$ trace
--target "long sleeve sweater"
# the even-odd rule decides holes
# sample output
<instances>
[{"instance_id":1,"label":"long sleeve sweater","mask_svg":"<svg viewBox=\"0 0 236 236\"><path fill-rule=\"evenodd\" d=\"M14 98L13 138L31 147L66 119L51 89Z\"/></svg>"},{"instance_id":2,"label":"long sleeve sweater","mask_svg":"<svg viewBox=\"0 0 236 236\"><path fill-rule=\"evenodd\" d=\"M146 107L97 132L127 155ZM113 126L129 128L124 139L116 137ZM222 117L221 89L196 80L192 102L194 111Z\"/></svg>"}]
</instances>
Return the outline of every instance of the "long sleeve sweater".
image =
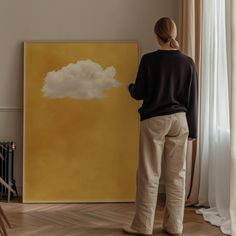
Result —
<instances>
[{"instance_id":1,"label":"long sleeve sweater","mask_svg":"<svg viewBox=\"0 0 236 236\"><path fill-rule=\"evenodd\" d=\"M143 104L139 110L141 121L152 117L171 114L185 111L189 130L189 138L197 138L197 75L194 62L191 58L185 55L178 50L157 50L157 51L146 54L142 57L139 67L136 79L135 84L130 86L129 90L132 97L137 100L143 100Z\"/></svg>"}]
</instances>

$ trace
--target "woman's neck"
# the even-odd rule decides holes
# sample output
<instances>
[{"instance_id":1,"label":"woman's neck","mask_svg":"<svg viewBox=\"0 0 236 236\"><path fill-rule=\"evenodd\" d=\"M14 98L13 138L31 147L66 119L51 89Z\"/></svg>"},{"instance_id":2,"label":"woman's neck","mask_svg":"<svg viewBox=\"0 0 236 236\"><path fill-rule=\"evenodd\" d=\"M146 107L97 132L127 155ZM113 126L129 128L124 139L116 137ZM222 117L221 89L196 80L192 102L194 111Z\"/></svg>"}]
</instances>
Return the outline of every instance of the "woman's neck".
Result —
<instances>
[{"instance_id":1,"label":"woman's neck","mask_svg":"<svg viewBox=\"0 0 236 236\"><path fill-rule=\"evenodd\" d=\"M161 46L160 44L160 49L163 50L177 50L174 48L170 47L170 45L168 44L162 44Z\"/></svg>"}]
</instances>

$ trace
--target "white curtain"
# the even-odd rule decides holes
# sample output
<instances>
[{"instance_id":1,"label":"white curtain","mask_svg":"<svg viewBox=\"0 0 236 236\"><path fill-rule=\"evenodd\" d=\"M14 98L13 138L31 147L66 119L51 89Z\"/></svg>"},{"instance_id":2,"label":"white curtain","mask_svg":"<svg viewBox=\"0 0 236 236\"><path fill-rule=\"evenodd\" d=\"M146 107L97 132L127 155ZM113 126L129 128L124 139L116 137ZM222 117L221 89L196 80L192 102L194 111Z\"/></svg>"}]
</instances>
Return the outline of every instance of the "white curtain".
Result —
<instances>
[{"instance_id":1,"label":"white curtain","mask_svg":"<svg viewBox=\"0 0 236 236\"><path fill-rule=\"evenodd\" d=\"M197 212L203 215L204 219L215 225L220 226L223 233L227 234L231 234L230 217L229 213L230 175L230 125L229 102L228 72L227 61L226 27L225 0L207 0L202 2L202 52L201 70L200 105L201 109L200 122L199 152L200 158L200 178L199 201L199 205L210 206L210 209L201 209Z\"/></svg>"},{"instance_id":2,"label":"white curtain","mask_svg":"<svg viewBox=\"0 0 236 236\"><path fill-rule=\"evenodd\" d=\"M232 236L236 236L236 183L235 185L236 179L236 13L235 15L236 9L236 1L232 0L232 4L230 7L230 4L228 8L232 10L230 11L232 19L231 17L232 26L229 31L232 32L231 42L232 44L232 49L228 50L232 52L231 55L231 66L232 70L231 77L231 131L231 173L230 200L230 211L232 226L231 225L232 230L231 234Z\"/></svg>"}]
</instances>

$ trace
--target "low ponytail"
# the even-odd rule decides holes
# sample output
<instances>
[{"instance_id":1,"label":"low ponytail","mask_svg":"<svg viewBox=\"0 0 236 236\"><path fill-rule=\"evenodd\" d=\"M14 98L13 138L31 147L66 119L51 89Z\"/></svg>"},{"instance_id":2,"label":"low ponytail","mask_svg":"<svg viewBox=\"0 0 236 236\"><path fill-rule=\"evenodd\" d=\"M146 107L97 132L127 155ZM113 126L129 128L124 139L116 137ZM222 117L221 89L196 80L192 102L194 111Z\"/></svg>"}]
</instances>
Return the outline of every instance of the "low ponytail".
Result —
<instances>
[{"instance_id":1,"label":"low ponytail","mask_svg":"<svg viewBox=\"0 0 236 236\"><path fill-rule=\"evenodd\" d=\"M170 42L170 47L175 49L179 49L179 44L177 40L171 37Z\"/></svg>"}]
</instances>

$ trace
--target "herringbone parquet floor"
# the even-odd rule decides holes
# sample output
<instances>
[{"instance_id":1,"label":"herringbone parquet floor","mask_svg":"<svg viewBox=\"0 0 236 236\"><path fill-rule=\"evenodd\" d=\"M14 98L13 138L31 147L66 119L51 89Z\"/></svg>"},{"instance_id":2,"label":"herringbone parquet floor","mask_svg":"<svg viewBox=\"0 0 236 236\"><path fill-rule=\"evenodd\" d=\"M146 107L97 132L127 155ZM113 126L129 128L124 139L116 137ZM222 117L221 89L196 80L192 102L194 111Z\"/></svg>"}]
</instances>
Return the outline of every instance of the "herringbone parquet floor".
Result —
<instances>
[{"instance_id":1,"label":"herringbone parquet floor","mask_svg":"<svg viewBox=\"0 0 236 236\"><path fill-rule=\"evenodd\" d=\"M1 203L2 206L12 225L12 229L7 229L9 236L88 236L123 236L122 227L130 223L134 213L134 203L123 203L87 204L33 204L11 203ZM218 228L204 222L201 216L195 214L195 208L186 208L185 213L184 232L184 236L219 236L223 235ZM163 202L159 201L156 218L155 226L153 235L166 236L166 234L161 231L161 222L163 211Z\"/></svg>"}]
</instances>

